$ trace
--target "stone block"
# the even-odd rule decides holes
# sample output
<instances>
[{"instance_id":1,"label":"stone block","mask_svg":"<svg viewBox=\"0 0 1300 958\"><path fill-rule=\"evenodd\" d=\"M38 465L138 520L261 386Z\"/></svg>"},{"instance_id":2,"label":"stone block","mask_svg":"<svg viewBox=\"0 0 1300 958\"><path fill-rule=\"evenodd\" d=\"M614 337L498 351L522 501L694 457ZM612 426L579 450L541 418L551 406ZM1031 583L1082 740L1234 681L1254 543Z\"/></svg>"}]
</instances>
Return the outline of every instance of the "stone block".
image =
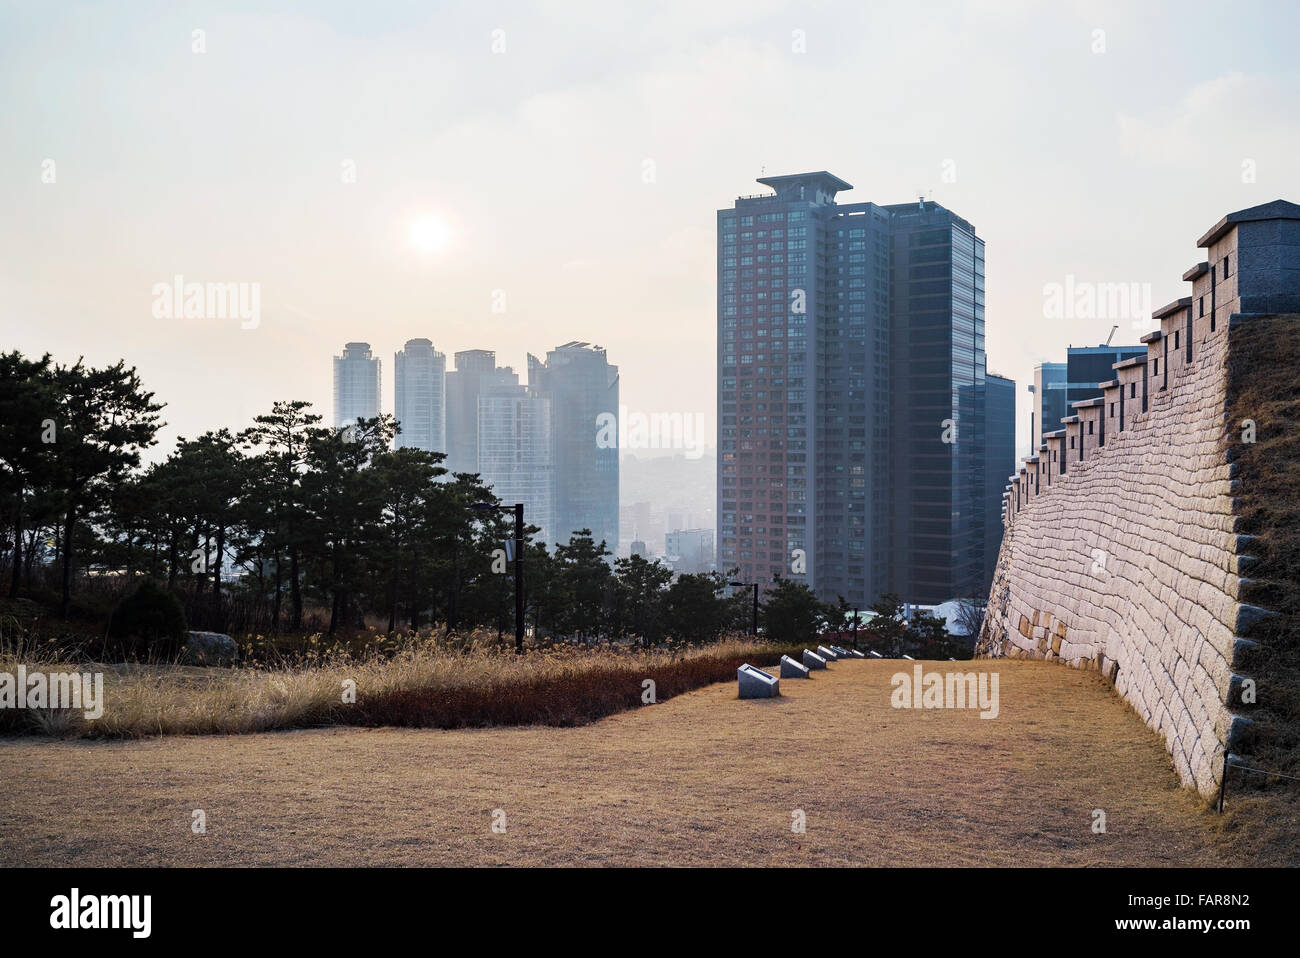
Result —
<instances>
[{"instance_id":1,"label":"stone block","mask_svg":"<svg viewBox=\"0 0 1300 958\"><path fill-rule=\"evenodd\" d=\"M737 672L740 699L757 698L767 698L779 695L779 679L762 670L748 664L743 664Z\"/></svg>"},{"instance_id":2,"label":"stone block","mask_svg":"<svg viewBox=\"0 0 1300 958\"><path fill-rule=\"evenodd\" d=\"M783 654L780 661L780 678L800 678L805 679L810 677L810 669L806 666L799 663Z\"/></svg>"},{"instance_id":3,"label":"stone block","mask_svg":"<svg viewBox=\"0 0 1300 958\"><path fill-rule=\"evenodd\" d=\"M802 653L803 664L812 670L826 669L827 665L827 661L819 655L805 648Z\"/></svg>"}]
</instances>

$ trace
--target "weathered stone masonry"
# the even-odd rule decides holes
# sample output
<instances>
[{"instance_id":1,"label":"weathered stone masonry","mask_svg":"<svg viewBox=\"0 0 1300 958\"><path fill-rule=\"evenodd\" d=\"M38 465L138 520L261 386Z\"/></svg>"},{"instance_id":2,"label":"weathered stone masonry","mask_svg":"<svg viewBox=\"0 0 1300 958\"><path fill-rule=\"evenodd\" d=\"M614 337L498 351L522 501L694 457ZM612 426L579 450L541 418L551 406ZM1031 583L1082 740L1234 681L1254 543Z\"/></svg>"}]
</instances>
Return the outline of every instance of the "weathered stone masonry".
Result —
<instances>
[{"instance_id":1,"label":"weathered stone masonry","mask_svg":"<svg viewBox=\"0 0 1300 958\"><path fill-rule=\"evenodd\" d=\"M1225 750L1237 742L1247 720L1232 711L1243 678L1235 670L1249 625L1264 613L1238 600L1250 539L1237 533L1235 467L1228 448L1241 424L1224 422L1230 386L1226 369L1231 327L1263 315L1300 312L1300 205L1277 201L1226 216L1198 241L1207 257L1184 274L1192 293L1153 313L1161 328L1145 337L1147 357L1116 364L1116 378L1103 386L1103 399L1074 404L1077 412L1013 475L1005 497L1005 531L977 655L1042 658L1101 671L1152 728L1163 736L1183 782L1209 797L1217 790Z\"/></svg>"}]
</instances>

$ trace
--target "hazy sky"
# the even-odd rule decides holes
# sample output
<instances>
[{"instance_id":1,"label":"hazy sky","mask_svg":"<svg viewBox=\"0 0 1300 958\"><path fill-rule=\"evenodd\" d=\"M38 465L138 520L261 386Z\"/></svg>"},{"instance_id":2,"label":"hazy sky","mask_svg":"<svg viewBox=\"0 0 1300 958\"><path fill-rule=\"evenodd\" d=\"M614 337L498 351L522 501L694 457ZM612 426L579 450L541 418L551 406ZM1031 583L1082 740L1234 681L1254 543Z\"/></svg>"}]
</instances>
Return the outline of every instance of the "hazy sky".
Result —
<instances>
[{"instance_id":1,"label":"hazy sky","mask_svg":"<svg viewBox=\"0 0 1300 958\"><path fill-rule=\"evenodd\" d=\"M1045 283L1149 283L1154 307L1185 293L1180 274L1198 258L1194 240L1226 212L1281 197L1300 201L1300 68L1293 52L1300 21L1294 3L974 3L562 2L60 3L0 2L0 347L104 364L125 357L167 405L164 441L223 425L240 426L279 398L306 398L331 415L331 356L348 340L368 340L384 359L384 408L391 410L392 354L407 338L429 337L442 352L489 347L522 372L525 356L576 338L604 345L622 373L622 403L638 411L715 414L715 210L760 189L756 176L825 169L855 184L842 201L909 202L922 192L970 220L987 243L988 368L1016 379L1023 442L1032 365L1062 358L1067 344L1099 344L1119 321L1118 341L1135 341L1150 322L1045 317ZM155 318L153 286L181 274L189 282L259 283L261 318L254 330L233 319ZM493 290L504 291L505 312L493 312Z\"/></svg>"}]
</instances>

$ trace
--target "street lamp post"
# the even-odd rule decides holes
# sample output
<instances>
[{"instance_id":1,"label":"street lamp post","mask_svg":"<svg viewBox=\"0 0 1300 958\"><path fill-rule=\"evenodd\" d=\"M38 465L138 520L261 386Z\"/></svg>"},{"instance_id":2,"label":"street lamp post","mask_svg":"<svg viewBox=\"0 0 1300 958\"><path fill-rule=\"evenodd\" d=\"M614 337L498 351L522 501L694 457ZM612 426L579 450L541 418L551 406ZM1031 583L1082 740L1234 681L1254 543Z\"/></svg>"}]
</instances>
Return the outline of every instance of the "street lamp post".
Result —
<instances>
[{"instance_id":1,"label":"street lamp post","mask_svg":"<svg viewBox=\"0 0 1300 958\"><path fill-rule=\"evenodd\" d=\"M752 603L752 634L757 637L758 631L759 582L747 583L733 581L727 583L728 586L735 587L752 587L753 592Z\"/></svg>"},{"instance_id":2,"label":"street lamp post","mask_svg":"<svg viewBox=\"0 0 1300 958\"><path fill-rule=\"evenodd\" d=\"M500 511L514 514L514 532L513 555L515 594L515 651L520 655L523 651L524 627L524 587L522 554L524 543L524 505L516 502L513 506L476 503L471 507L476 511Z\"/></svg>"}]
</instances>

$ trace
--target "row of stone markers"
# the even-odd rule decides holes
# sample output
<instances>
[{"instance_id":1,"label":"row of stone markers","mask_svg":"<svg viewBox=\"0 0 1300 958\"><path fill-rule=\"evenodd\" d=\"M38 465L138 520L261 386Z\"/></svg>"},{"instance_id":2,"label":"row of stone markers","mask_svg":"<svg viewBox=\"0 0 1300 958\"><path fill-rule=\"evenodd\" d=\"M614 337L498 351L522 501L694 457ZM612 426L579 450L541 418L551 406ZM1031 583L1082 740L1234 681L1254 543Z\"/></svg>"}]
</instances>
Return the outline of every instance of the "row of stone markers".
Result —
<instances>
[{"instance_id":1,"label":"row of stone markers","mask_svg":"<svg viewBox=\"0 0 1300 958\"><path fill-rule=\"evenodd\" d=\"M802 653L802 664L783 654L780 661L780 678L811 678L811 670L826 669L828 662L846 658L864 658L863 653L834 646L819 646L816 653L806 649ZM754 698L775 697L779 695L779 678L748 664L744 664L738 670L739 698ZM872 652L873 657L881 657L876 653Z\"/></svg>"}]
</instances>

